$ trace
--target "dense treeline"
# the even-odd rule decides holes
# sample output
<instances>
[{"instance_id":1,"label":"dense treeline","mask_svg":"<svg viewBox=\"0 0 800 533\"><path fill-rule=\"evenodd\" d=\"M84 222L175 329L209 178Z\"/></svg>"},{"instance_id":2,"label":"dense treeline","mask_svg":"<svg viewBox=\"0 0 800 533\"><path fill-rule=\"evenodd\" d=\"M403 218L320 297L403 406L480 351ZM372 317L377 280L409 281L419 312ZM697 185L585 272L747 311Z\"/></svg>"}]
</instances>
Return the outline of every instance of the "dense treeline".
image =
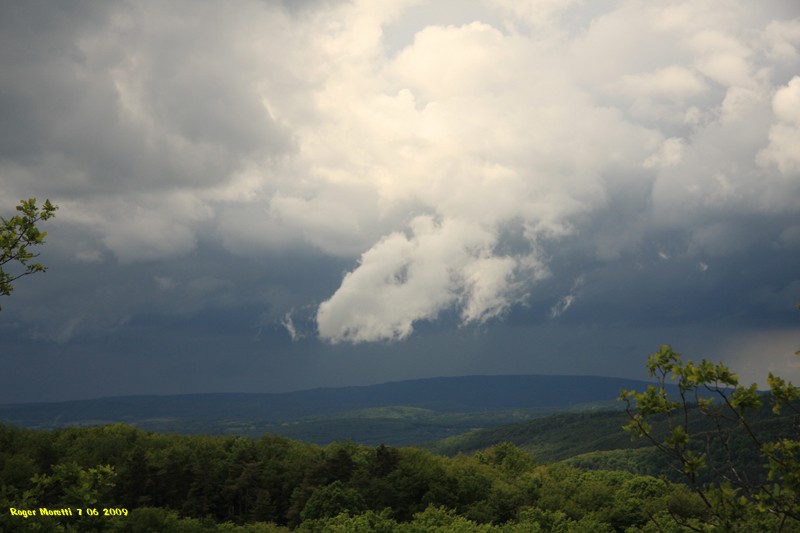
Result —
<instances>
[{"instance_id":1,"label":"dense treeline","mask_svg":"<svg viewBox=\"0 0 800 533\"><path fill-rule=\"evenodd\" d=\"M494 428L477 430L433 443L429 448L436 453L453 456L459 453L473 453L498 442L509 442L532 453L541 462L565 461L585 469L623 470L639 474L666 475L671 481L684 481L685 477L678 471L668 455L661 453L645 439L631 440L631 434L622 427L629 422L629 414L618 411L588 413L564 413ZM698 448L707 453L711 464L724 464L730 449L736 451L732 459L741 475L745 475L754 482L765 482L769 473L764 467L765 460L758 445L738 425L736 421L726 420L718 421L707 417L695 404L688 408L686 428ZM799 438L798 416L788 409L779 414L773 413L769 395L764 395L764 404L748 413L749 427L761 442L771 442L784 437ZM670 431L669 419L658 415L650 420L655 437L664 438ZM702 483L712 483L721 477L711 467L698 473ZM719 434L721 429L724 433L726 448Z\"/></svg>"},{"instance_id":2,"label":"dense treeline","mask_svg":"<svg viewBox=\"0 0 800 533\"><path fill-rule=\"evenodd\" d=\"M417 448L369 447L344 441L323 447L268 435L256 440L244 437L179 436L149 433L121 424L99 427L62 429L46 432L0 425L0 531L284 531L290 529L313 531L681 531L672 515L689 524L700 523L706 510L685 486L649 476L610 470L583 470L564 463L536 464L532 456L509 443L502 443L470 456L442 457ZM42 508L127 508L127 517L12 517L10 509L37 509ZM754 530L770 530L769 517L753 515Z\"/></svg>"}]
</instances>

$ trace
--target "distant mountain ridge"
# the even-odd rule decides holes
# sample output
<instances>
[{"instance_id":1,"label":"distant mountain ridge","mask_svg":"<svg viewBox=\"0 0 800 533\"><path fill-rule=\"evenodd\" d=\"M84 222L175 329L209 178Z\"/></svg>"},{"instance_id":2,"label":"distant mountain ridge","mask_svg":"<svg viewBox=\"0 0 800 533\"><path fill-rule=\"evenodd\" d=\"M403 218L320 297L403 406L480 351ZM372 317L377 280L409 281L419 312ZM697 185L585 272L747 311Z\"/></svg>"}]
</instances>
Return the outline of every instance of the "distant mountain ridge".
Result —
<instances>
[{"instance_id":1,"label":"distant mountain ridge","mask_svg":"<svg viewBox=\"0 0 800 533\"><path fill-rule=\"evenodd\" d=\"M105 415L108 410L116 410L121 417L130 409L152 409L154 416L165 415L164 409L174 416L197 414L196 408L219 410L233 405L244 410L243 414L257 414L278 420L309 416L318 416L363 408L399 405L423 408L443 412L455 412L525 408L560 407L583 403L612 400L618 396L621 388L645 388L649 383L638 380L592 376L530 375L477 375L471 376L426 378L382 383L376 385L319 388L281 393L206 393L171 395L137 395L57 402L0 404L0 419L6 419L17 411L44 413L55 408L63 413L79 411L82 419L90 414Z\"/></svg>"},{"instance_id":2,"label":"distant mountain ridge","mask_svg":"<svg viewBox=\"0 0 800 533\"><path fill-rule=\"evenodd\" d=\"M235 433L255 435L265 432L281 433L294 438L323 442L336 438L348 438L363 442L373 441L406 443L425 438L439 438L477 427L487 427L567 410L583 404L596 404L613 409L621 388L643 390L649 385L645 381L595 376L491 375L416 379L372 385L335 388L321 388L285 393L216 393L160 396L156 395L112 397L77 401L0 405L0 421L24 427L49 428L122 422L153 430L186 433ZM337 428L350 427L350 434L335 433ZM388 407L402 407L411 409L389 412ZM416 431L417 436L401 435L403 431ZM377 409L376 415L364 416L371 409ZM382 425L387 429L376 435L376 429Z\"/></svg>"}]
</instances>

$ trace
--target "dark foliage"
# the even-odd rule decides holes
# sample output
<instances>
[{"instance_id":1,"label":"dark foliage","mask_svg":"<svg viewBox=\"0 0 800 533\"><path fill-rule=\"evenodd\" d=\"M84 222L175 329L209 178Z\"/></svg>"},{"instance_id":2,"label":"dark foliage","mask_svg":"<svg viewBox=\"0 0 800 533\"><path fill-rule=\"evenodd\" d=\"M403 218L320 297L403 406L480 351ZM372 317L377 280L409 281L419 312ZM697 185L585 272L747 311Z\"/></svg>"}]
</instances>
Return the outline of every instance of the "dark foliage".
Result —
<instances>
[{"instance_id":1,"label":"dark foliage","mask_svg":"<svg viewBox=\"0 0 800 533\"><path fill-rule=\"evenodd\" d=\"M161 435L117 424L99 427L40 431L0 425L0 507L4 509L75 508L125 508L129 516L109 517L33 517L25 519L2 512L0 529L10 531L68 528L83 531L277 531L280 527L324 529L338 520L346 532L359 519L377 528L381 522L391 531L422 524L472 532L478 525L488 531L508 527L532 528L532 524L598 523L616 527L647 524L648 518L620 492L629 483L668 485L651 477L621 472L586 472L566 464L537 465L533 457L512 444L502 443L470 456L462 455L449 459L418 448L369 447L344 441L321 447L270 435L260 438ZM667 512L665 490L651 492L653 512Z\"/></svg>"}]
</instances>

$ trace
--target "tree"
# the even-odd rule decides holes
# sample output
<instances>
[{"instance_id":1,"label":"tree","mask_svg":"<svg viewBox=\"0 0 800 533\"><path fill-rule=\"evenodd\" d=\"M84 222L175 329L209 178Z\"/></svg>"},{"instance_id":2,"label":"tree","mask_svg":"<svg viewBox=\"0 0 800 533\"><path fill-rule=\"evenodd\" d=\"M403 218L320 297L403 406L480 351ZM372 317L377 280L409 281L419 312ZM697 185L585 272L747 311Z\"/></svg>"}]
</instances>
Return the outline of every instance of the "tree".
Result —
<instances>
[{"instance_id":1,"label":"tree","mask_svg":"<svg viewBox=\"0 0 800 533\"><path fill-rule=\"evenodd\" d=\"M751 417L765 418L780 415L782 409L790 409L800 415L796 400L800 399L800 389L769 372L771 413L762 407L763 398L755 385L741 386L737 376L721 363L683 361L680 354L666 344L647 359L649 372L658 381L644 392L622 391L620 399L625 402L630 421L626 428L636 436L646 438L659 450L673 459L676 469L684 476L692 490L700 497L706 509L704 515L690 520L672 515L682 525L698 531L719 528L727 531L784 530L789 527L794 531L800 527L800 440L796 421L777 438L763 435L757 430ZM757 478L746 473L736 458L743 438L759 450L761 462L766 468L766 474ZM679 397L670 397L665 386L667 379L677 380ZM711 430L696 431L698 416L710 423ZM713 478L713 483L704 482L704 476L710 471ZM653 423L661 424L658 430Z\"/></svg>"},{"instance_id":2,"label":"tree","mask_svg":"<svg viewBox=\"0 0 800 533\"><path fill-rule=\"evenodd\" d=\"M339 479L314 491L301 513L302 521L323 518L331 518L343 513L353 515L358 514L366 510L366 505L360 493L356 490L345 486Z\"/></svg>"},{"instance_id":3,"label":"tree","mask_svg":"<svg viewBox=\"0 0 800 533\"><path fill-rule=\"evenodd\" d=\"M24 199L15 209L20 213L8 219L0 217L0 295L10 295L13 289L12 283L19 278L33 273L46 271L47 267L39 263L29 263L40 254L31 252L30 248L44 243L44 239L47 233L39 230L36 225L40 221L45 221L55 216L55 211L59 208L46 200L40 209L36 205L36 198ZM17 263L22 270L8 271L4 270L12 263Z\"/></svg>"}]
</instances>

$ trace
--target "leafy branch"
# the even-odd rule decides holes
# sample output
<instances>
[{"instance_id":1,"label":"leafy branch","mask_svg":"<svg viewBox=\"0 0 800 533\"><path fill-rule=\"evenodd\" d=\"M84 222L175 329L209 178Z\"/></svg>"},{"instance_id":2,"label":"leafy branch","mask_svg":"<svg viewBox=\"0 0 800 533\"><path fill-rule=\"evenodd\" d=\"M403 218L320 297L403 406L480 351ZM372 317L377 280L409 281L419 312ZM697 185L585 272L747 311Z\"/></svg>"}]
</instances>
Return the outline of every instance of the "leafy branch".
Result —
<instances>
[{"instance_id":1,"label":"leafy branch","mask_svg":"<svg viewBox=\"0 0 800 533\"><path fill-rule=\"evenodd\" d=\"M32 252L30 248L43 244L47 233L37 227L38 222L47 220L55 216L55 212L58 208L47 199L39 209L36 205L36 198L22 200L16 209L19 213L11 218L0 217L0 295L8 296L13 290L12 283L23 276L44 271L48 268L40 263L30 262L40 254ZM19 271L13 272L5 270L10 263L17 263L23 268Z\"/></svg>"},{"instance_id":2,"label":"leafy branch","mask_svg":"<svg viewBox=\"0 0 800 533\"><path fill-rule=\"evenodd\" d=\"M708 512L705 526L737 531L746 517L766 513L775 516L778 531L782 531L788 521L800 521L800 441L786 437L765 443L748 420L747 414L762 407L762 398L755 385L741 386L737 376L721 363L682 361L680 354L666 344L648 358L648 371L657 381L643 392L623 390L619 399L625 402L630 421L624 428L635 436L647 439L659 450L674 460L675 469L684 476L692 490L700 497ZM737 466L731 444L731 431L737 431L759 449L761 458L766 460L766 482L751 481ZM797 401L800 397L800 388L770 373L768 379L771 392L772 413L777 415L786 407L797 412ZM705 435L705 446L701 447L697 437L690 434L690 417L694 412L713 421L714 431ZM711 460L712 442L715 438L727 458L723 462ZM677 381L679 399L672 399L667 391L667 380ZM656 431L650 421L654 419L663 420L668 428L666 434ZM713 471L716 483L703 483L701 474L709 469ZM678 522L697 531L706 530L685 522Z\"/></svg>"}]
</instances>

